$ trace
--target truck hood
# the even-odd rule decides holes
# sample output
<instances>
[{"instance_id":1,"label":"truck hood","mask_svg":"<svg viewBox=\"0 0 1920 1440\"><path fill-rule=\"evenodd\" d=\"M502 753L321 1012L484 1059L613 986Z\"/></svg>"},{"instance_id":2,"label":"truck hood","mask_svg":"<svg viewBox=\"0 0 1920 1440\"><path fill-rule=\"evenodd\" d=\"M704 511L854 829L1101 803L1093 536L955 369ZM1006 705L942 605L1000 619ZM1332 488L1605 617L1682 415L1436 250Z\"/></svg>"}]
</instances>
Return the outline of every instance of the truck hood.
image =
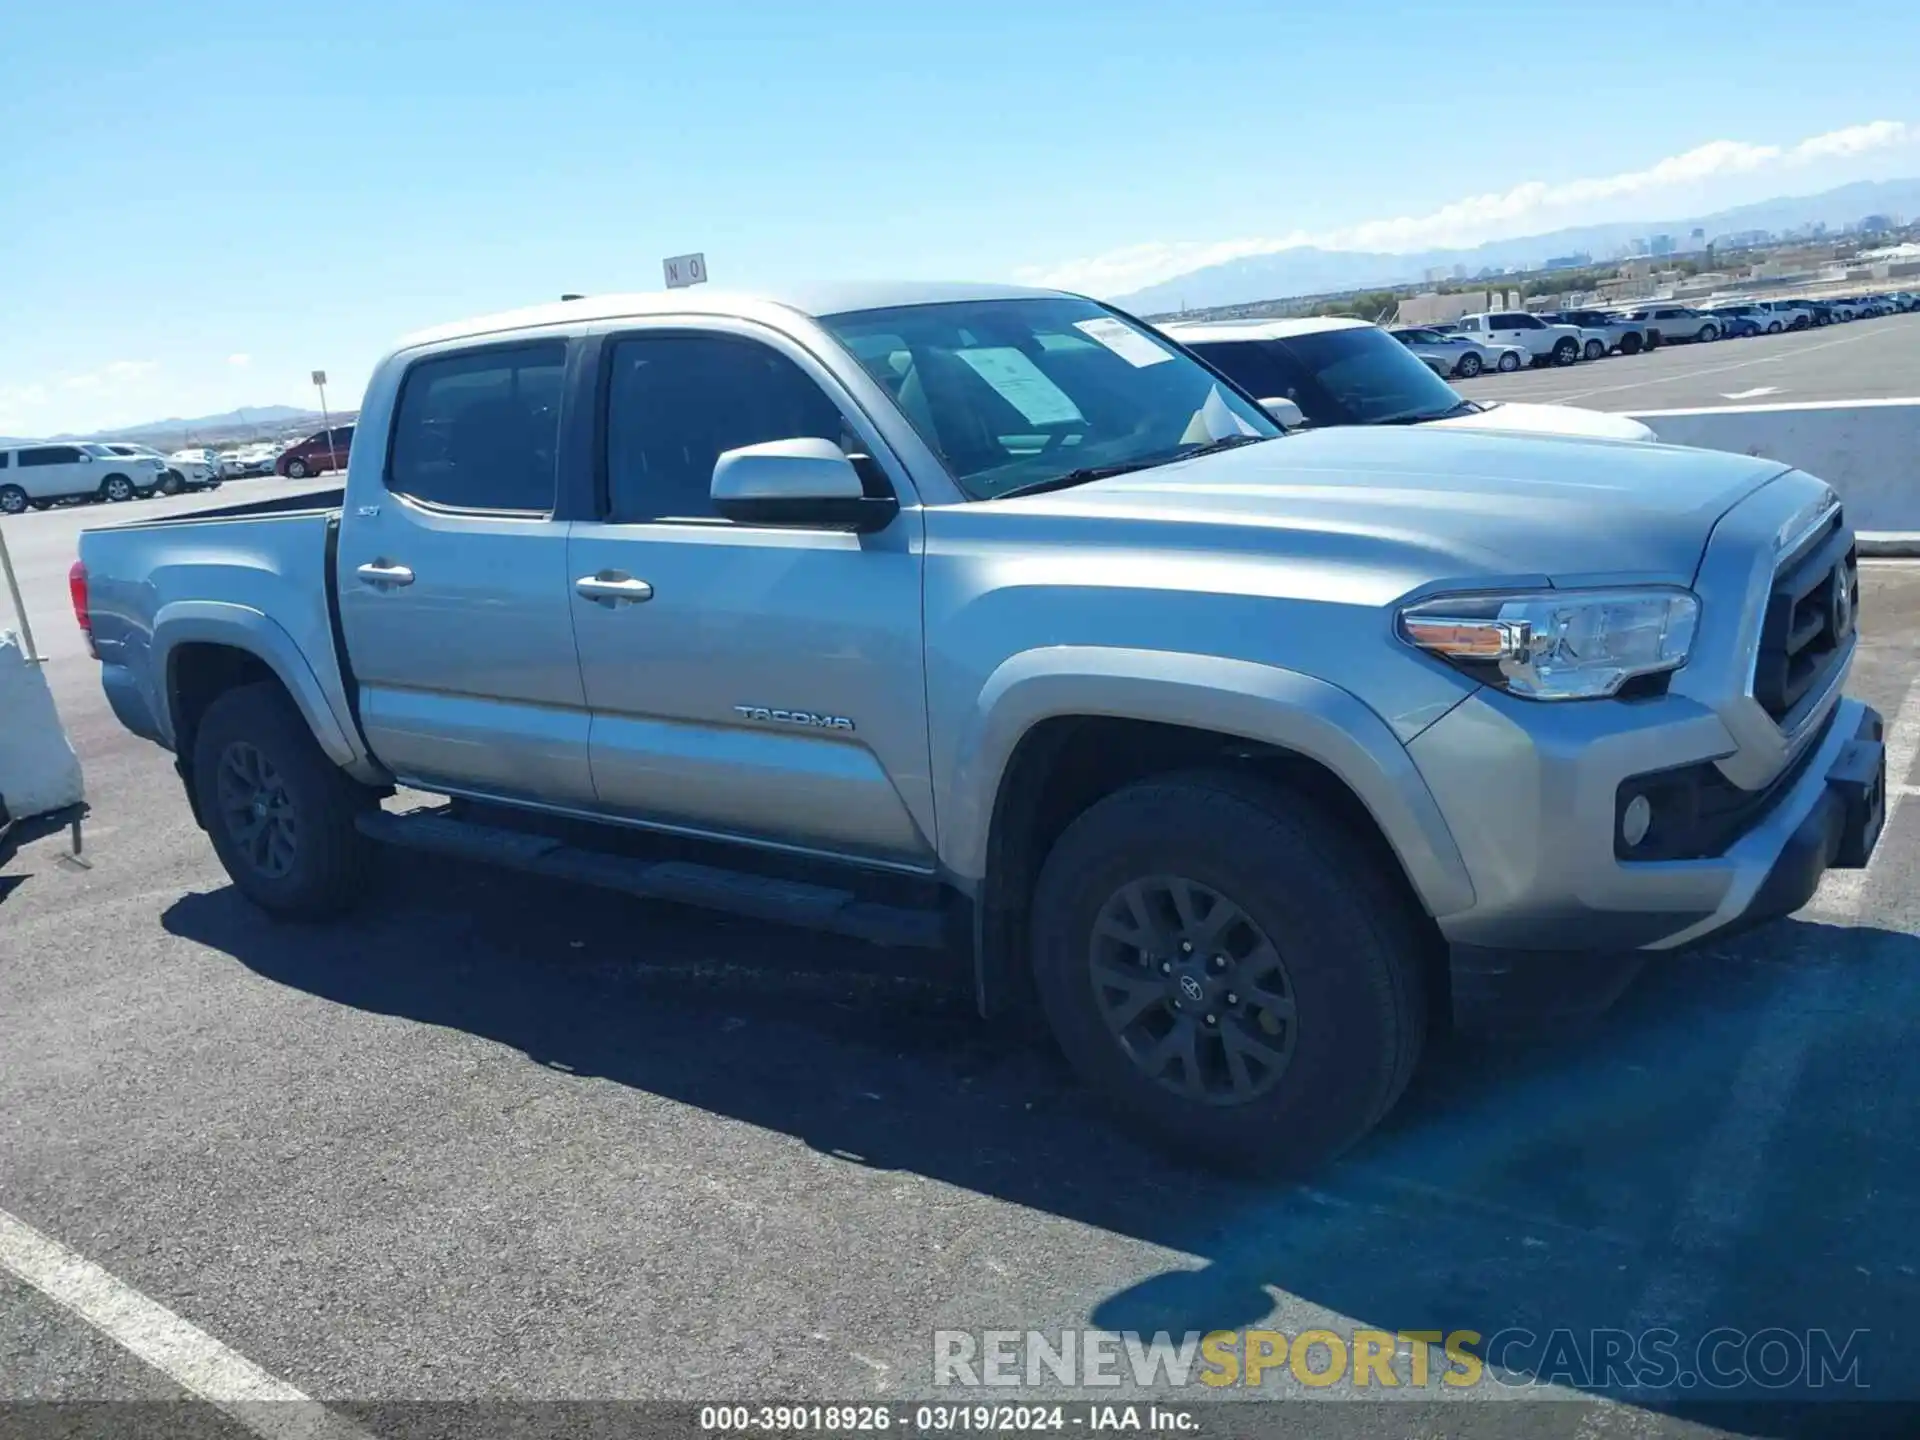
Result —
<instances>
[{"instance_id":1,"label":"truck hood","mask_svg":"<svg viewBox=\"0 0 1920 1440\"><path fill-rule=\"evenodd\" d=\"M1433 426L1575 437L1646 441L1654 437L1653 429L1629 417L1564 405L1507 402L1486 403L1480 412L1427 422Z\"/></svg>"},{"instance_id":2,"label":"truck hood","mask_svg":"<svg viewBox=\"0 0 1920 1440\"><path fill-rule=\"evenodd\" d=\"M1755 457L1645 443L1526 436L1428 425L1415 427L1344 427L1310 431L1059 491L995 503L1039 514L1168 526L1150 545L1294 553L1323 561L1376 567L1420 584L1475 576L1544 577L1559 584L1634 579L1689 584L1715 522L1741 500L1791 467ZM1185 532L1187 524L1216 533Z\"/></svg>"}]
</instances>

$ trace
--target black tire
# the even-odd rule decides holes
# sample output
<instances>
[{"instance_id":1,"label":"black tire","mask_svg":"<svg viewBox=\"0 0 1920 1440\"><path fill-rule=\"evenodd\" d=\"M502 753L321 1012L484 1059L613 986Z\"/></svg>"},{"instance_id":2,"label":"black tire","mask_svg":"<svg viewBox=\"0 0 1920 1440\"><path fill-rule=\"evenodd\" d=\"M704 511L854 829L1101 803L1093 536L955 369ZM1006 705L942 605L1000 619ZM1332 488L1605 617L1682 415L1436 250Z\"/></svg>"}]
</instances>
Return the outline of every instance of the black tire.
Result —
<instances>
[{"instance_id":1,"label":"black tire","mask_svg":"<svg viewBox=\"0 0 1920 1440\"><path fill-rule=\"evenodd\" d=\"M1629 332L1622 336L1620 344L1620 352L1624 355L1630 356L1639 353L1643 347L1643 341L1640 334L1633 332Z\"/></svg>"},{"instance_id":2,"label":"black tire","mask_svg":"<svg viewBox=\"0 0 1920 1440\"><path fill-rule=\"evenodd\" d=\"M1607 347L1603 342L1596 340L1590 340L1585 344L1584 357L1589 362L1596 361L1607 356Z\"/></svg>"},{"instance_id":3,"label":"black tire","mask_svg":"<svg viewBox=\"0 0 1920 1440\"><path fill-rule=\"evenodd\" d=\"M132 499L137 494L137 489L126 475L114 474L104 478L98 492L99 499L111 503L123 503Z\"/></svg>"},{"instance_id":4,"label":"black tire","mask_svg":"<svg viewBox=\"0 0 1920 1440\"><path fill-rule=\"evenodd\" d=\"M18 515L25 512L33 503L22 488L18 485L8 484L0 487L0 514Z\"/></svg>"},{"instance_id":5,"label":"black tire","mask_svg":"<svg viewBox=\"0 0 1920 1440\"><path fill-rule=\"evenodd\" d=\"M199 814L235 887L263 910L284 917L315 918L347 908L358 891L367 843L354 827L355 816L373 801L373 793L350 779L324 755L302 716L278 684L258 683L223 692L207 709L195 735L193 780ZM250 793L258 807L244 803Z\"/></svg>"},{"instance_id":6,"label":"black tire","mask_svg":"<svg viewBox=\"0 0 1920 1440\"><path fill-rule=\"evenodd\" d=\"M1221 1169L1252 1173L1303 1172L1351 1147L1387 1114L1412 1076L1426 1031L1422 930L1397 884L1340 821L1303 795L1207 772L1139 782L1101 800L1068 825L1042 867L1031 910L1032 955L1039 997L1053 1033L1074 1069L1123 1118L1163 1145ZM1095 926L1128 886L1163 881L1224 897L1242 917L1170 969ZM1122 1034L1162 1024L1195 1038L1185 1054L1173 1054L1186 1084L1214 1085L1215 1099L1183 1095L1136 1060ZM1280 959L1289 1016L1229 989L1272 991L1272 982L1249 978L1246 956L1214 973L1236 935L1264 941ZM1149 1002L1134 1020L1109 1022L1107 997L1117 993ZM1260 1061L1262 1089L1248 1090L1250 1039L1280 1063ZM1178 1016L1176 1001L1204 982L1203 996ZM1095 983L1096 964L1103 975L1126 971L1114 987ZM1218 1085L1244 1090L1222 1101Z\"/></svg>"},{"instance_id":7,"label":"black tire","mask_svg":"<svg viewBox=\"0 0 1920 1440\"><path fill-rule=\"evenodd\" d=\"M287 478L296 479L303 479L308 477L311 472L305 461L298 459L288 461L285 472Z\"/></svg>"},{"instance_id":8,"label":"black tire","mask_svg":"<svg viewBox=\"0 0 1920 1440\"><path fill-rule=\"evenodd\" d=\"M158 487L159 493L168 496L181 494L185 487L184 477L177 471L171 469L166 471Z\"/></svg>"},{"instance_id":9,"label":"black tire","mask_svg":"<svg viewBox=\"0 0 1920 1440\"><path fill-rule=\"evenodd\" d=\"M1719 331L1711 324L1705 324L1697 331L1694 338L1699 343L1708 343L1718 339Z\"/></svg>"},{"instance_id":10,"label":"black tire","mask_svg":"<svg viewBox=\"0 0 1920 1440\"><path fill-rule=\"evenodd\" d=\"M1496 364L1496 369L1502 373L1514 373L1520 369L1522 363L1520 357L1511 351L1506 351L1501 354Z\"/></svg>"},{"instance_id":11,"label":"black tire","mask_svg":"<svg viewBox=\"0 0 1920 1440\"><path fill-rule=\"evenodd\" d=\"M1481 359L1477 354L1470 352L1461 357L1454 367L1455 376L1468 379L1476 377L1481 373L1483 366Z\"/></svg>"},{"instance_id":12,"label":"black tire","mask_svg":"<svg viewBox=\"0 0 1920 1440\"><path fill-rule=\"evenodd\" d=\"M1564 337L1555 344L1552 353L1552 363L1558 366L1568 366L1577 362L1581 355L1581 346L1579 341L1571 337Z\"/></svg>"}]
</instances>

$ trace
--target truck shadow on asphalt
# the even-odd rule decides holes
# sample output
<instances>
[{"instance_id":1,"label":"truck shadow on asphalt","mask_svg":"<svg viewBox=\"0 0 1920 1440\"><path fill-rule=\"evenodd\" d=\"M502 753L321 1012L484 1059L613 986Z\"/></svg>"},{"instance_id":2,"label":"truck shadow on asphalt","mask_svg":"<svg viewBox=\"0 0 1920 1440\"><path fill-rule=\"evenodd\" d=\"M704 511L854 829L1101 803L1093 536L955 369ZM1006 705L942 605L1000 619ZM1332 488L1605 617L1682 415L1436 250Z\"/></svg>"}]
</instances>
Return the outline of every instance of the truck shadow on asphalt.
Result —
<instances>
[{"instance_id":1,"label":"truck shadow on asphalt","mask_svg":"<svg viewBox=\"0 0 1920 1440\"><path fill-rule=\"evenodd\" d=\"M1712 1418L1752 1435L1835 1432L1782 1401L1920 1399L1897 1349L1920 1315L1919 1046L1913 1045L1920 940L1905 933L1795 921L1651 968L1606 1017L1526 1042L1442 1041L1389 1121L1355 1153L1307 1185L1254 1184L1197 1173L1138 1147L1110 1125L1046 1045L976 1020L965 992L915 975L924 957L431 860L409 859L405 885L334 928L274 924L229 889L182 898L163 917L168 932L226 953L267 979L349 1007L485 1036L557 1071L608 1080L788 1135L852 1163L910 1172L1202 1258L1111 1294L1084 1296L1085 1321L1108 1329L1181 1332L1303 1324L1293 1296L1369 1328L1505 1335L1501 1388L1545 1381L1661 1411L1686 1410L1702 1394L1742 1405ZM1685 1362L1706 1334L1786 1332L1804 1359L1790 1383L1652 1394L1586 1363L1590 1331L1671 1326ZM1809 1330L1858 1360L1853 1382L1807 1387ZM1578 1339L1574 1360L1545 1344L1558 1330ZM1891 1406L1844 1425L1867 1434Z\"/></svg>"}]
</instances>

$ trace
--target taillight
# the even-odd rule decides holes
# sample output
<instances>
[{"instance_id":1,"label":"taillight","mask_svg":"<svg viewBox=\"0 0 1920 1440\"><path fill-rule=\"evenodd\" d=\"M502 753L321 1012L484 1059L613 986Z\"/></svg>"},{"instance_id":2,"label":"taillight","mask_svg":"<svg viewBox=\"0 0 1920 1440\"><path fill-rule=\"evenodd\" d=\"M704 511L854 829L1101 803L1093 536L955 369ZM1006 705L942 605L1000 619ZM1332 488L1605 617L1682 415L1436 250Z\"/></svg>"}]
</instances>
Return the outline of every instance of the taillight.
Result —
<instances>
[{"instance_id":1,"label":"taillight","mask_svg":"<svg viewBox=\"0 0 1920 1440\"><path fill-rule=\"evenodd\" d=\"M69 582L70 596L77 624L86 640L89 653L95 659L99 658L91 627L88 575L83 562L76 560L69 570Z\"/></svg>"}]
</instances>

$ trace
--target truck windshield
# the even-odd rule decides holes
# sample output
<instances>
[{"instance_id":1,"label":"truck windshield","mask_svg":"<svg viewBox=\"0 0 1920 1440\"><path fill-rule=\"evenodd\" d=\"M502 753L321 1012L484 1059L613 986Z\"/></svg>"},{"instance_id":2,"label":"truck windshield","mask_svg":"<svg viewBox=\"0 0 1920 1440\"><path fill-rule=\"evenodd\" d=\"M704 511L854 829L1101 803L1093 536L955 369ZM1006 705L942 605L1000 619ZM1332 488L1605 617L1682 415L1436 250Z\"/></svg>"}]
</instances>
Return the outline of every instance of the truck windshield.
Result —
<instances>
[{"instance_id":1,"label":"truck windshield","mask_svg":"<svg viewBox=\"0 0 1920 1440\"><path fill-rule=\"evenodd\" d=\"M1273 437L1281 430L1254 404L1170 342L1086 299L1036 297L929 304L847 312L823 317L821 322L890 396L970 497L983 501L1006 493L1169 462L1219 442Z\"/></svg>"},{"instance_id":2,"label":"truck windshield","mask_svg":"<svg viewBox=\"0 0 1920 1440\"><path fill-rule=\"evenodd\" d=\"M1260 399L1284 396L1295 402L1311 425L1406 424L1460 413L1463 399L1419 359L1383 331L1369 326L1260 340L1194 343L1193 349Z\"/></svg>"}]
</instances>

